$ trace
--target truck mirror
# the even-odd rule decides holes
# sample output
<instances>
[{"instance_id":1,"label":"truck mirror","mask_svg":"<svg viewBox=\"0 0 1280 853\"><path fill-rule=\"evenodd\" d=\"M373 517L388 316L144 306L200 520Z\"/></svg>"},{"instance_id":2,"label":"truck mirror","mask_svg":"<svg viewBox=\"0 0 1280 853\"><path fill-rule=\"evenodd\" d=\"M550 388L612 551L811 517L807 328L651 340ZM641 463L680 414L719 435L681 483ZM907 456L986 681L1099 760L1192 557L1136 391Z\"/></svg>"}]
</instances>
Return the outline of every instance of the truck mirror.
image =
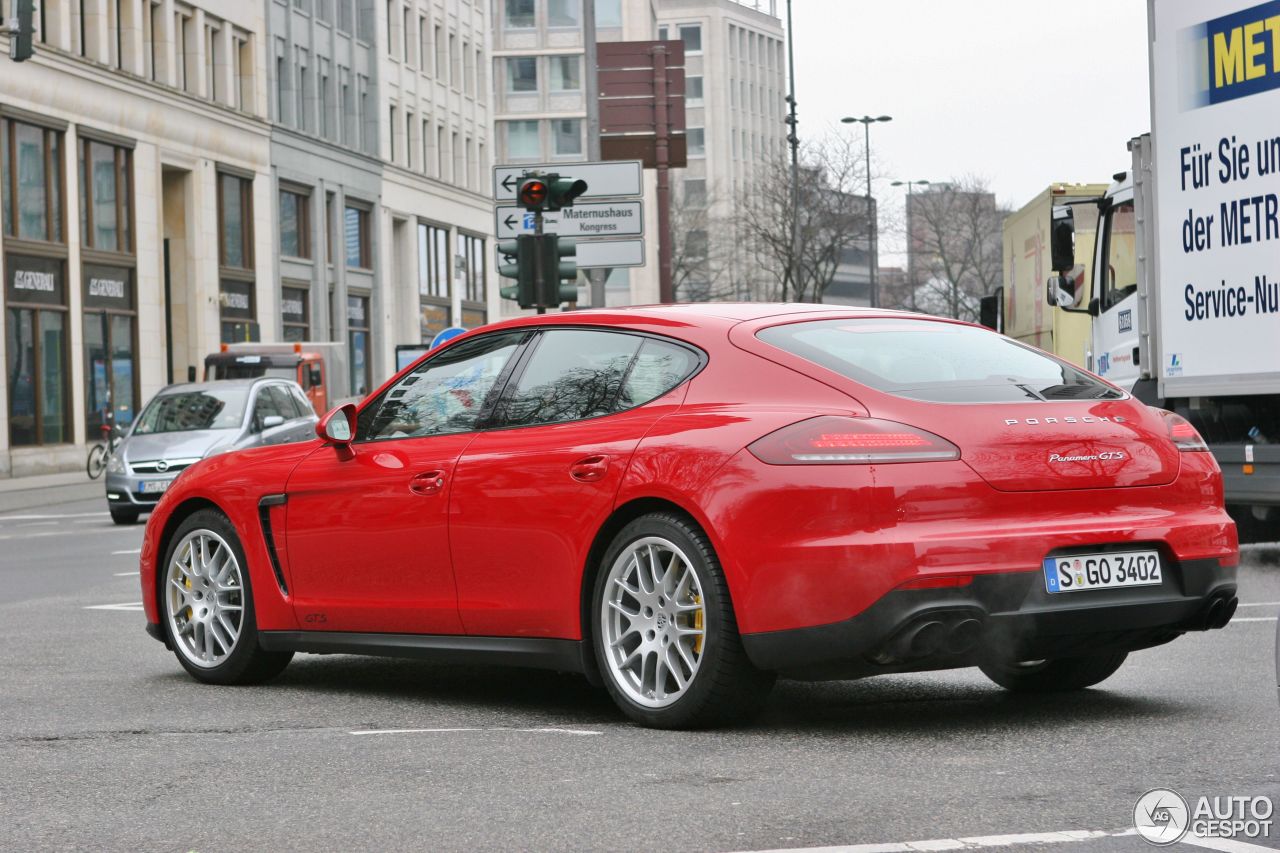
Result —
<instances>
[{"instance_id":1,"label":"truck mirror","mask_svg":"<svg viewBox=\"0 0 1280 853\"><path fill-rule=\"evenodd\" d=\"M1074 216L1072 207L1067 205L1055 205L1052 210L1050 228L1050 237L1052 270L1061 273L1071 271L1075 266L1075 243Z\"/></svg>"},{"instance_id":2,"label":"truck mirror","mask_svg":"<svg viewBox=\"0 0 1280 853\"><path fill-rule=\"evenodd\" d=\"M1046 286L1046 301L1050 306L1062 308L1070 308L1074 306L1076 301L1076 282L1072 279L1059 273L1049 277Z\"/></svg>"},{"instance_id":3,"label":"truck mirror","mask_svg":"<svg viewBox=\"0 0 1280 853\"><path fill-rule=\"evenodd\" d=\"M980 317L979 321L981 325L998 332L1002 332L1002 316L1003 288L997 288L993 293L980 298Z\"/></svg>"}]
</instances>

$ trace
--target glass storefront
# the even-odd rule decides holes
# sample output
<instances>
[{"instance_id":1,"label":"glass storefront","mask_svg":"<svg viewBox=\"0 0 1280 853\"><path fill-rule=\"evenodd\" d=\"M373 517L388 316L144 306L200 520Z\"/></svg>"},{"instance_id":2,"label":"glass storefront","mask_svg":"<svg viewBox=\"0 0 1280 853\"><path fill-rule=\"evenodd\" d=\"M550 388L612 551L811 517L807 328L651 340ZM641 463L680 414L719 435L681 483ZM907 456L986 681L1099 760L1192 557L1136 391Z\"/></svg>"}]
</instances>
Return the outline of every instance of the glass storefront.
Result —
<instances>
[{"instance_id":1,"label":"glass storefront","mask_svg":"<svg viewBox=\"0 0 1280 853\"><path fill-rule=\"evenodd\" d=\"M348 343L351 389L352 395L363 396L371 390L371 359L369 313L370 298L366 296L349 295L347 299L348 307Z\"/></svg>"},{"instance_id":2,"label":"glass storefront","mask_svg":"<svg viewBox=\"0 0 1280 853\"><path fill-rule=\"evenodd\" d=\"M125 427L131 424L138 408L138 393L136 345L135 284L133 270L86 264L83 269L85 377L86 401L86 440L96 440L104 423Z\"/></svg>"},{"instance_id":3,"label":"glass storefront","mask_svg":"<svg viewBox=\"0 0 1280 853\"><path fill-rule=\"evenodd\" d=\"M10 445L16 446L71 443L67 329L65 263L59 259L20 256L6 255L6 344L9 403Z\"/></svg>"},{"instance_id":4,"label":"glass storefront","mask_svg":"<svg viewBox=\"0 0 1280 853\"><path fill-rule=\"evenodd\" d=\"M283 325L283 339L288 342L301 342L309 339L309 291L303 286L286 286L282 288L281 309Z\"/></svg>"}]
</instances>

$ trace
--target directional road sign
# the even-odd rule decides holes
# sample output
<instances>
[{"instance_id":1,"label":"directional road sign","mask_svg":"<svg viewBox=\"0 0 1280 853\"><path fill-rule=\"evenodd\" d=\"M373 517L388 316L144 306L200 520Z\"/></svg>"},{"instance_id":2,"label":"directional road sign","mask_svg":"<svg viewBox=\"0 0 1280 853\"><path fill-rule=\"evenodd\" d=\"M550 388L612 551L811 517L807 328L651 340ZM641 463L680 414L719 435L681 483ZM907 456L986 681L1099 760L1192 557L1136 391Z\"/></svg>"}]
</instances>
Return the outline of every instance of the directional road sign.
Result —
<instances>
[{"instance_id":1,"label":"directional road sign","mask_svg":"<svg viewBox=\"0 0 1280 853\"><path fill-rule=\"evenodd\" d=\"M610 161L606 162L590 162L517 165L500 165L494 167L494 198L498 201L514 201L521 177L530 172L557 173L563 176L586 181L589 189L579 198L586 199L640 196L643 191L641 165L639 161Z\"/></svg>"},{"instance_id":2,"label":"directional road sign","mask_svg":"<svg viewBox=\"0 0 1280 853\"><path fill-rule=\"evenodd\" d=\"M585 239L577 242L575 262L579 270L644 266L645 262L644 239L605 240ZM506 263L511 261L498 252L498 263Z\"/></svg>"},{"instance_id":3,"label":"directional road sign","mask_svg":"<svg viewBox=\"0 0 1280 853\"><path fill-rule=\"evenodd\" d=\"M557 234L563 237L593 237L636 236L644 234L642 205L641 201L618 201L603 203L576 203L559 211L543 213L544 233ZM495 210L495 229L498 239L507 239L523 234L533 234L535 215L518 206L497 206Z\"/></svg>"}]
</instances>

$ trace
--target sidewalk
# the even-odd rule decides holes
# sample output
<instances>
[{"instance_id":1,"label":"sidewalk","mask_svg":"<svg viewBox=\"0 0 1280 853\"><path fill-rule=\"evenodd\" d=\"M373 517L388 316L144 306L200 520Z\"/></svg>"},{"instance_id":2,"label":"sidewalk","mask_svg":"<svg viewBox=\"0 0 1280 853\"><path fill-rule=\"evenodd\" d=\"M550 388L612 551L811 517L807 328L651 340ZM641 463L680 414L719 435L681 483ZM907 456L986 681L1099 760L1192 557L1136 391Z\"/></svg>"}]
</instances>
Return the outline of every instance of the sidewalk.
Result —
<instances>
[{"instance_id":1,"label":"sidewalk","mask_svg":"<svg viewBox=\"0 0 1280 853\"><path fill-rule=\"evenodd\" d=\"M105 512L105 487L102 479L90 480L84 470L79 471L5 479L0 479L0 513L10 512L91 498L103 498L103 508Z\"/></svg>"}]
</instances>

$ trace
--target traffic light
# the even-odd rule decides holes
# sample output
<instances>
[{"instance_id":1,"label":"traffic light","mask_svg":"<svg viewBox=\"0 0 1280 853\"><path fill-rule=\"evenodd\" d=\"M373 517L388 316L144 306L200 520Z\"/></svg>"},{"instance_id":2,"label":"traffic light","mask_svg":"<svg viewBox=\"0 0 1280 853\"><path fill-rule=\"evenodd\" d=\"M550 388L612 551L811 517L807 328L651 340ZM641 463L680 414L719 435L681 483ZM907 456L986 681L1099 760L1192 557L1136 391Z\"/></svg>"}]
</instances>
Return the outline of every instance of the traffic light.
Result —
<instances>
[{"instance_id":1,"label":"traffic light","mask_svg":"<svg viewBox=\"0 0 1280 853\"><path fill-rule=\"evenodd\" d=\"M587 190L588 186L586 182L580 179L564 178L557 174L547 175L546 181L548 186L546 210L557 211L564 207L573 205L573 201Z\"/></svg>"},{"instance_id":2,"label":"traffic light","mask_svg":"<svg viewBox=\"0 0 1280 853\"><path fill-rule=\"evenodd\" d=\"M535 237L531 235L522 235L513 240L499 241L498 250L504 261L499 264L498 271L501 277L515 279L516 285L500 287L500 294L503 298L517 301L521 308L537 307L535 251Z\"/></svg>"},{"instance_id":3,"label":"traffic light","mask_svg":"<svg viewBox=\"0 0 1280 853\"><path fill-rule=\"evenodd\" d=\"M576 240L569 238L559 238L556 234L542 236L538 245L537 261L540 272L539 279L541 304L547 307L555 307L564 302L576 302L578 297L576 282L577 268L575 259L576 247ZM562 283L563 279L568 279L569 283Z\"/></svg>"},{"instance_id":4,"label":"traffic light","mask_svg":"<svg viewBox=\"0 0 1280 853\"><path fill-rule=\"evenodd\" d=\"M34 27L34 10L35 0L17 0L13 12L17 27L16 31L11 34L11 57L13 61L24 61L34 55L33 43Z\"/></svg>"},{"instance_id":5,"label":"traffic light","mask_svg":"<svg viewBox=\"0 0 1280 853\"><path fill-rule=\"evenodd\" d=\"M540 178L525 178L519 185L517 197L522 207L531 212L546 210L545 206L548 196L548 183Z\"/></svg>"}]
</instances>

